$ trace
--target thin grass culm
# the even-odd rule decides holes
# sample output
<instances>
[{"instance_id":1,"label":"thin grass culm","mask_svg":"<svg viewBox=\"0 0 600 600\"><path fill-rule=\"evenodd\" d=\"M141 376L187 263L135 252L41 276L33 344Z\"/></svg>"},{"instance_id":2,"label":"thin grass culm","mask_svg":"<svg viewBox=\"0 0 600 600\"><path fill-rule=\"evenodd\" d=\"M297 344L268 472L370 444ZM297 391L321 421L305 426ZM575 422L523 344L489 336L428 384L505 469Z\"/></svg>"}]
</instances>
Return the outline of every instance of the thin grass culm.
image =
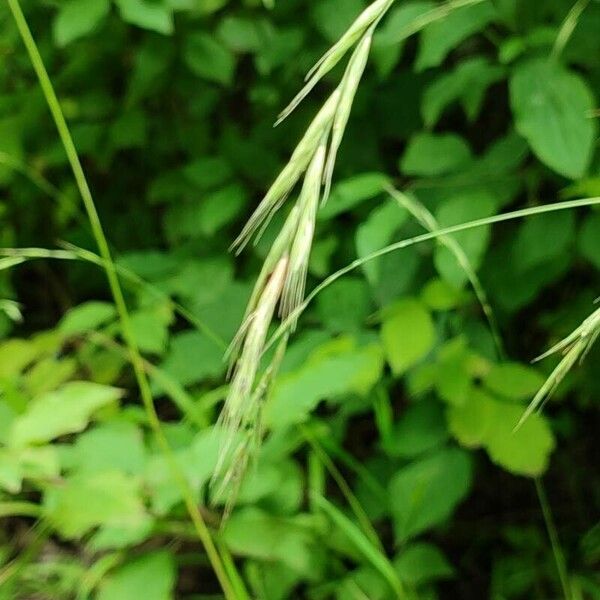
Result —
<instances>
[{"instance_id":1,"label":"thin grass culm","mask_svg":"<svg viewBox=\"0 0 600 600\"><path fill-rule=\"evenodd\" d=\"M240 593L236 591L224 567L222 559L194 498L192 491L175 458L155 408L149 381L146 375L143 359L134 336L129 313L115 264L76 148L59 101L34 38L21 7L19 0L6 0L37 77L49 110L53 118L82 199L99 252L118 314L124 339L127 345L131 362L149 424L162 451L181 490L185 505L198 537L205 549L207 556L227 600L240 599ZM242 597L248 598L246 591L242 590Z\"/></svg>"}]
</instances>

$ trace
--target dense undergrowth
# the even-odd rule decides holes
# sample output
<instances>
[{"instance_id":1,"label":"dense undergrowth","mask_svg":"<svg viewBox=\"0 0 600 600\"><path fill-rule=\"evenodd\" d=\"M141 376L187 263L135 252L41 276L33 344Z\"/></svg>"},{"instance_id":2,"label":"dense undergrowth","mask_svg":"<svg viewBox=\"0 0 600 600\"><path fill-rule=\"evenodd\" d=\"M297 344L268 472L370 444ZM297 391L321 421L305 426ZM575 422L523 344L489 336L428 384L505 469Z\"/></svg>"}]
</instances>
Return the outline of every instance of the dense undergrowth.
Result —
<instances>
[{"instance_id":1,"label":"dense undergrowth","mask_svg":"<svg viewBox=\"0 0 600 600\"><path fill-rule=\"evenodd\" d=\"M597 151L600 77L600 3L586 0L458 0L445 4L424 0L373 3L389 12L350 43L345 54L278 129L271 126L319 57L340 39L367 4L359 0L278 0L271 7L252 0L83 0L24 2L22 6L33 40L14 0L0 9L0 239L0 600L227 598L387 599L391 598L600 599L600 486L597 475L598 397L600 393L597 298L600 288L600 163ZM236 257L229 248L290 156L337 86L348 104L322 130L307 158L309 196L296 187L257 240ZM254 288L280 344L271 341L256 371L242 364L229 387L224 352L240 327ZM284 327L299 316L296 331L282 330L269 295L276 287L282 276ZM115 262L111 286L106 283L107 254L93 213L96 208ZM298 229L315 235L286 239L280 254L278 233L296 228L292 206L302 207ZM336 156L331 195L316 209L328 188L325 157ZM480 219L487 222L452 234L438 230ZM243 431L225 431L217 421L225 399L230 409L223 422ZM356 90L349 94L345 66L354 64ZM210 486L215 469L237 481ZM563 340L556 353L533 365L530 361ZM301 304L305 264L309 302ZM283 285L289 265L298 266L295 278ZM350 115L342 142L334 137ZM517 427L533 399L536 409ZM235 450L221 465L224 446ZM128 309L120 303L118 277Z\"/></svg>"}]
</instances>

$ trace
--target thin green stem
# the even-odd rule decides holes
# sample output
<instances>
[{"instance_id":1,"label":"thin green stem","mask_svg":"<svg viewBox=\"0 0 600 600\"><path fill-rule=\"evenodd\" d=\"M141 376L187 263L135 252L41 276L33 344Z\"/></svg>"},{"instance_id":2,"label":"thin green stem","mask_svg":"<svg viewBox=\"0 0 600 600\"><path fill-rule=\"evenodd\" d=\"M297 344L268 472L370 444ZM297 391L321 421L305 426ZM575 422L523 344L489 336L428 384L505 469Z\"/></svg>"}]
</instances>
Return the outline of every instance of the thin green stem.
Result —
<instances>
[{"instance_id":1,"label":"thin green stem","mask_svg":"<svg viewBox=\"0 0 600 600\"><path fill-rule=\"evenodd\" d=\"M361 267L368 262L399 250L444 236L484 226L526 217L532 217L540 214L592 206L600 204L600 197L583 199L561 202L523 209L459 224L423 234L394 243L353 261L346 266L329 276L319 284L276 330L265 347L265 352L283 335L322 291L334 282L345 275Z\"/></svg>"},{"instance_id":2,"label":"thin green stem","mask_svg":"<svg viewBox=\"0 0 600 600\"><path fill-rule=\"evenodd\" d=\"M360 526L364 533L374 545L383 551L381 542L367 515L362 506L343 476L311 431L305 425L298 425L300 432L333 478L355 515Z\"/></svg>"},{"instance_id":3,"label":"thin green stem","mask_svg":"<svg viewBox=\"0 0 600 600\"><path fill-rule=\"evenodd\" d=\"M570 10L561 26L553 47L551 54L551 58L554 60L558 60L570 38L578 22L581 15L588 5L591 0L577 0Z\"/></svg>"},{"instance_id":4,"label":"thin green stem","mask_svg":"<svg viewBox=\"0 0 600 600\"><path fill-rule=\"evenodd\" d=\"M572 596L569 581L564 555L561 548L557 530L554 521L548 499L541 479L535 478L535 485L549 539L550 539L553 554L562 590L565 600L572 600Z\"/></svg>"},{"instance_id":5,"label":"thin green stem","mask_svg":"<svg viewBox=\"0 0 600 600\"><path fill-rule=\"evenodd\" d=\"M120 320L124 339L129 349L130 359L148 420L156 438L166 457L181 489L186 507L216 575L228 600L238 598L224 568L222 560L199 510L188 482L179 467L162 428L153 401L150 385L145 373L143 361L133 331L128 310L109 247L96 207L75 146L51 81L18 0L7 0L8 4L37 76L49 109L53 118L79 190L104 267Z\"/></svg>"}]
</instances>

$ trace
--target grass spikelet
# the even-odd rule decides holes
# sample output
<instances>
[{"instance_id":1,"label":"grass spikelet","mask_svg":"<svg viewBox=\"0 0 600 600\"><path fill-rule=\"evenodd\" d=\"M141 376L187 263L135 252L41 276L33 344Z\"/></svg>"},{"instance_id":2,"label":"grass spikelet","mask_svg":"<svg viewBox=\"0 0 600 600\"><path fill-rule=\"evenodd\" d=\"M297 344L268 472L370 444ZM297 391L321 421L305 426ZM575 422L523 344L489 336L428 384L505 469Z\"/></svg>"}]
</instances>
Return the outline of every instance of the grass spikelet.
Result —
<instances>
[{"instance_id":1,"label":"grass spikelet","mask_svg":"<svg viewBox=\"0 0 600 600\"><path fill-rule=\"evenodd\" d=\"M239 253L258 230L269 221L282 204L307 168L321 141L324 131L328 131L336 111L339 98L339 90L336 89L330 96L312 122L298 145L294 151L288 163L280 173L232 246Z\"/></svg>"},{"instance_id":2,"label":"grass spikelet","mask_svg":"<svg viewBox=\"0 0 600 600\"><path fill-rule=\"evenodd\" d=\"M268 330L277 304L282 292L288 266L288 256L283 256L278 262L269 278L266 282L254 309L248 317L243 327L239 342L241 349L234 369L229 391L219 420L227 432L226 440L221 451L221 459L216 471L220 471L224 460L228 454L235 436L236 432L243 430L252 420L254 413L252 404L254 383L259 369Z\"/></svg>"},{"instance_id":3,"label":"grass spikelet","mask_svg":"<svg viewBox=\"0 0 600 600\"><path fill-rule=\"evenodd\" d=\"M307 171L302 190L297 205L299 212L297 229L291 246L289 266L282 296L280 311L281 316L285 318L298 306L303 299L309 260L315 228L316 216L320 198L322 178L327 148L327 133L325 133ZM297 322L292 322L290 329L294 329Z\"/></svg>"},{"instance_id":4,"label":"grass spikelet","mask_svg":"<svg viewBox=\"0 0 600 600\"><path fill-rule=\"evenodd\" d=\"M375 23L369 28L360 41L351 57L339 88L340 92L340 100L333 121L330 145L323 179L324 189L322 203L325 204L329 196L334 169L338 151L340 147L350 115L355 95L367 64L370 51Z\"/></svg>"},{"instance_id":5,"label":"grass spikelet","mask_svg":"<svg viewBox=\"0 0 600 600\"><path fill-rule=\"evenodd\" d=\"M306 76L307 83L284 110L280 114L276 124L278 125L290 115L323 77L336 66L339 62L361 37L372 24L378 22L392 5L395 0L377 0L365 9L352 24L335 45L331 47L311 69Z\"/></svg>"},{"instance_id":6,"label":"grass spikelet","mask_svg":"<svg viewBox=\"0 0 600 600\"><path fill-rule=\"evenodd\" d=\"M520 428L530 415L545 403L552 395L565 377L575 365L582 362L600 335L600 308L591 315L574 331L568 336L534 361L537 362L553 354L561 352L563 357L536 395L524 413L514 431Z\"/></svg>"}]
</instances>

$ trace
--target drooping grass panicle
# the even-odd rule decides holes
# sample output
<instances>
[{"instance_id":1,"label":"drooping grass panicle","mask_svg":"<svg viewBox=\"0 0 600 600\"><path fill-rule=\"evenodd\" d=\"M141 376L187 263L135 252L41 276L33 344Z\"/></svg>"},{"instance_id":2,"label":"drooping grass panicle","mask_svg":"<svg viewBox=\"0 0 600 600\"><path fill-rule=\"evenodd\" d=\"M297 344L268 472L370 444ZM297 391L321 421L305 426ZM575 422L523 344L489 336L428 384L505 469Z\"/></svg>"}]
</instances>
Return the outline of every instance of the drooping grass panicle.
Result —
<instances>
[{"instance_id":1,"label":"drooping grass panicle","mask_svg":"<svg viewBox=\"0 0 600 600\"><path fill-rule=\"evenodd\" d=\"M524 413L514 430L520 428L530 415L541 407L553 394L564 378L577 363L581 364L600 335L600 308L583 321L581 325L568 336L535 360L538 361L558 352L562 353L563 357L542 386Z\"/></svg>"}]
</instances>

